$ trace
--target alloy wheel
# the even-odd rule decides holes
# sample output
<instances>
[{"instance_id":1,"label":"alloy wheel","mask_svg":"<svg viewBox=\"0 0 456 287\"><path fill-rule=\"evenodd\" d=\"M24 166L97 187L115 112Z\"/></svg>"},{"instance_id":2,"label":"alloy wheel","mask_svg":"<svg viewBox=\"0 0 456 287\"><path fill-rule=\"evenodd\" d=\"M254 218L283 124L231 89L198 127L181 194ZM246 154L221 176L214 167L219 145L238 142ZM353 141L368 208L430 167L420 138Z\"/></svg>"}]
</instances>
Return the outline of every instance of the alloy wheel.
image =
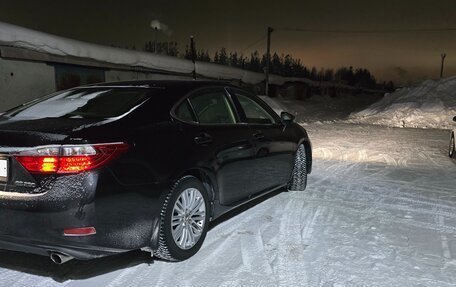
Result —
<instances>
[{"instance_id":1,"label":"alloy wheel","mask_svg":"<svg viewBox=\"0 0 456 287\"><path fill-rule=\"evenodd\" d=\"M206 217L206 210L205 201L200 191L195 188L188 188L181 193L174 204L171 221L171 230L174 241L179 248L187 250L195 246L202 234L204 228Z\"/></svg>"}]
</instances>

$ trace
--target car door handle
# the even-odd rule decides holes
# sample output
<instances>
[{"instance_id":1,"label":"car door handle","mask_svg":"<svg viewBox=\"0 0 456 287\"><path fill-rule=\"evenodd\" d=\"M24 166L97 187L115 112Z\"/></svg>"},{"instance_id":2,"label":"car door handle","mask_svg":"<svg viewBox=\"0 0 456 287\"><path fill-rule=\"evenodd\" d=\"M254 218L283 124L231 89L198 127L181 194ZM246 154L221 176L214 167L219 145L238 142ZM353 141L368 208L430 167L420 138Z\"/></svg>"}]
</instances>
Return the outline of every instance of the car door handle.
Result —
<instances>
[{"instance_id":1,"label":"car door handle","mask_svg":"<svg viewBox=\"0 0 456 287\"><path fill-rule=\"evenodd\" d=\"M259 131L258 131L254 133L253 136L253 137L257 139L261 139L265 138L265 136L263 132Z\"/></svg>"},{"instance_id":2,"label":"car door handle","mask_svg":"<svg viewBox=\"0 0 456 287\"><path fill-rule=\"evenodd\" d=\"M213 141L212 136L206 133L202 133L198 135L194 138L195 143L200 145L205 144L211 143Z\"/></svg>"}]
</instances>

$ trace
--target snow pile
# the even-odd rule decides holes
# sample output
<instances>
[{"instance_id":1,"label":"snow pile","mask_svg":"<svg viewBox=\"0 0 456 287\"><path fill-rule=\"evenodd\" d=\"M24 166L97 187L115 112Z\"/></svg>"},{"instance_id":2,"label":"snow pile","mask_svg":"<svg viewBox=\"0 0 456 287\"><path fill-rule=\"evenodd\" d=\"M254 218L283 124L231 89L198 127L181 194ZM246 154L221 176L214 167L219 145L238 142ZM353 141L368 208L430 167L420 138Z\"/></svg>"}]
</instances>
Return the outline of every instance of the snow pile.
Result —
<instances>
[{"instance_id":1,"label":"snow pile","mask_svg":"<svg viewBox=\"0 0 456 287\"><path fill-rule=\"evenodd\" d=\"M382 125L396 127L430 128L449 129L455 128L452 119L456 114L456 77L451 77L436 81L428 80L415 87L401 88L390 94L386 94L383 99L375 103L361 112L355 113L350 116L349 122Z\"/></svg>"},{"instance_id":2,"label":"snow pile","mask_svg":"<svg viewBox=\"0 0 456 287\"><path fill-rule=\"evenodd\" d=\"M338 97L334 97L318 95L314 95L304 100L298 100L290 98L277 97L273 98L262 96L261 97L268 105L272 107L275 112L280 115L281 111L286 111L296 116L296 122L303 124L318 123L331 123L338 121L347 120L350 114L364 109L379 100L380 95L376 94L362 94L360 95L347 95Z\"/></svg>"}]
</instances>

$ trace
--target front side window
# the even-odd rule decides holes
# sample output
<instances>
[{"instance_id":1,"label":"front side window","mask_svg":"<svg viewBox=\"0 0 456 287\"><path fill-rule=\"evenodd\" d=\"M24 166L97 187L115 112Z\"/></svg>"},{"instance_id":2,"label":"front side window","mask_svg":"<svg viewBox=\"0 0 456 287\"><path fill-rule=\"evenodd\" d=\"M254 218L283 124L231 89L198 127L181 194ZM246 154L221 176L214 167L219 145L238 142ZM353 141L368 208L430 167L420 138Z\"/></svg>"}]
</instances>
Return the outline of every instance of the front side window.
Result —
<instances>
[{"instance_id":1,"label":"front side window","mask_svg":"<svg viewBox=\"0 0 456 287\"><path fill-rule=\"evenodd\" d=\"M236 122L234 114L228 99L226 95L223 91L212 91L210 92L205 92L192 96L190 100L197 118L198 122L204 124L231 124Z\"/></svg>"},{"instance_id":2,"label":"front side window","mask_svg":"<svg viewBox=\"0 0 456 287\"><path fill-rule=\"evenodd\" d=\"M274 119L265 109L260 106L261 105L249 97L238 93L235 93L243 110L245 114L247 123L258 124L271 124L276 123Z\"/></svg>"}]
</instances>

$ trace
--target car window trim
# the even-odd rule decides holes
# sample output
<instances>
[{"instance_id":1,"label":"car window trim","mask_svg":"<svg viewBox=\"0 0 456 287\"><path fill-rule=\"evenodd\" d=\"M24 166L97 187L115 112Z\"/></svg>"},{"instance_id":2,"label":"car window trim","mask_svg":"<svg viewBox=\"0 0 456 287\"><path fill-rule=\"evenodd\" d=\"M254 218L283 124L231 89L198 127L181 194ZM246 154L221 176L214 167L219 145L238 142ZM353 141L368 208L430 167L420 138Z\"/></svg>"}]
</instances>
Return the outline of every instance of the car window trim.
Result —
<instances>
[{"instance_id":1,"label":"car window trim","mask_svg":"<svg viewBox=\"0 0 456 287\"><path fill-rule=\"evenodd\" d=\"M193 119L193 122L197 122L197 118L198 119L194 109L193 105L190 100L188 96L185 100L185 101L187 104Z\"/></svg>"}]
</instances>

